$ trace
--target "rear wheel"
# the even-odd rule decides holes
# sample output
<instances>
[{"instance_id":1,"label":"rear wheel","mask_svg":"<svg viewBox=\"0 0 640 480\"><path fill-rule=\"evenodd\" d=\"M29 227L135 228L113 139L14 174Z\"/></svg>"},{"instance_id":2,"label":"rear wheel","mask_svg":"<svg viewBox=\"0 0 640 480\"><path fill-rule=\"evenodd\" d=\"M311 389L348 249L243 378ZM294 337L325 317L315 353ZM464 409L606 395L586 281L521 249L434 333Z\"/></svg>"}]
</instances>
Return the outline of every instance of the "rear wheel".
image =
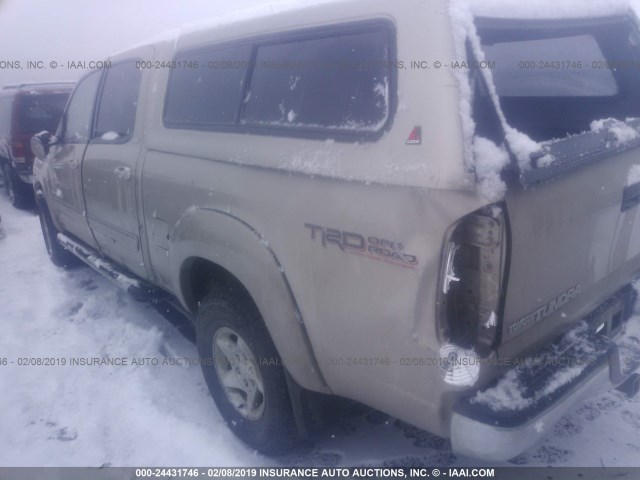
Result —
<instances>
[{"instance_id":1,"label":"rear wheel","mask_svg":"<svg viewBox=\"0 0 640 480\"><path fill-rule=\"evenodd\" d=\"M57 239L58 231L53 222L47 205L41 193L40 192L36 203L44 241L48 255L54 265L68 269L72 268L78 265L79 261L76 257L66 250L59 244Z\"/></svg>"},{"instance_id":2,"label":"rear wheel","mask_svg":"<svg viewBox=\"0 0 640 480\"><path fill-rule=\"evenodd\" d=\"M3 181L5 190L12 205L17 208L26 208L33 205L33 193L30 185L22 181L8 162L4 162L2 166Z\"/></svg>"},{"instance_id":3,"label":"rear wheel","mask_svg":"<svg viewBox=\"0 0 640 480\"><path fill-rule=\"evenodd\" d=\"M240 438L252 447L264 454L280 454L291 450L297 444L298 436L286 382L284 368L269 334L256 307L244 291L234 288L219 288L212 291L200 304L197 319L197 343L205 379L216 404L230 429Z\"/></svg>"}]
</instances>

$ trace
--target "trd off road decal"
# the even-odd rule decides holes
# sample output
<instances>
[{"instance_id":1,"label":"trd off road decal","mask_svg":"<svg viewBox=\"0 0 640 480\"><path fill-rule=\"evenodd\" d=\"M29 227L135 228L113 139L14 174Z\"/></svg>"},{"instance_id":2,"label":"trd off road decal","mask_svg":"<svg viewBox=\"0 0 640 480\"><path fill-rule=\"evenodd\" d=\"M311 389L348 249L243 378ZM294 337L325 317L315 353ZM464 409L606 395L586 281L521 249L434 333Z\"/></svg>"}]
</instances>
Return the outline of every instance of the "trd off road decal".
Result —
<instances>
[{"instance_id":1,"label":"trd off road decal","mask_svg":"<svg viewBox=\"0 0 640 480\"><path fill-rule=\"evenodd\" d=\"M329 245L334 245L343 252L356 254L408 268L413 268L418 264L418 260L416 256L405 253L403 244L372 236L367 237L361 234L333 229L311 224L305 224L305 228L309 229L311 240L319 240L322 246L326 248Z\"/></svg>"}]
</instances>

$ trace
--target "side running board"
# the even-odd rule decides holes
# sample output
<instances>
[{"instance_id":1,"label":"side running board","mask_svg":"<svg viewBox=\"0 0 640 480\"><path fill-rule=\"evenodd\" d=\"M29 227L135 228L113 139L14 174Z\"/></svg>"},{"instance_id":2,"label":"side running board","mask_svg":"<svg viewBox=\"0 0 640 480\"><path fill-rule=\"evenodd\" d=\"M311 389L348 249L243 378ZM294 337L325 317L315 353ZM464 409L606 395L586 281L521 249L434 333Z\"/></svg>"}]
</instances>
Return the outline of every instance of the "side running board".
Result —
<instances>
[{"instance_id":1,"label":"side running board","mask_svg":"<svg viewBox=\"0 0 640 480\"><path fill-rule=\"evenodd\" d=\"M73 254L96 271L111 281L117 286L125 290L137 300L142 301L152 300L157 297L160 293L157 289L128 272L113 262L100 256L98 252L59 232L57 238L60 245L66 250Z\"/></svg>"}]
</instances>

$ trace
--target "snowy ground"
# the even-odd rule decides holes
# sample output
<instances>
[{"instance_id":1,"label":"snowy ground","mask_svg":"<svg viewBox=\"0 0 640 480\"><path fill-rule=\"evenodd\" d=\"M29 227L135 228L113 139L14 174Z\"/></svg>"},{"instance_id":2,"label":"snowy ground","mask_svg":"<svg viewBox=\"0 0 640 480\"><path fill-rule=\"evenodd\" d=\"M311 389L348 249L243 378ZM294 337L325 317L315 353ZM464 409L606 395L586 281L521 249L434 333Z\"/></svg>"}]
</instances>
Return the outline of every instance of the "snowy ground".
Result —
<instances>
[{"instance_id":1,"label":"snowy ground","mask_svg":"<svg viewBox=\"0 0 640 480\"><path fill-rule=\"evenodd\" d=\"M350 466L355 465L442 465L463 466L480 465L474 461L453 456L447 441L355 404L343 405L318 437L316 446L281 459L267 459L249 450L227 430L206 389L198 366L130 365L133 357L143 362L196 358L197 352L189 338L192 332L173 315L158 313L164 309L137 302L85 267L69 272L54 267L46 257L36 214L12 209L0 195L0 213L7 237L0 241L0 318L3 328L0 337L0 466L120 466L169 465L173 466L298 465ZM640 399L628 400L618 392L607 394L575 407L540 444L511 462L518 465L591 466L640 466ZM127 357L129 366L70 366L70 357L108 357ZM19 359L45 357L68 360L66 365L42 366L20 366ZM7 366L1 366L2 358L8 358Z\"/></svg>"}]
</instances>

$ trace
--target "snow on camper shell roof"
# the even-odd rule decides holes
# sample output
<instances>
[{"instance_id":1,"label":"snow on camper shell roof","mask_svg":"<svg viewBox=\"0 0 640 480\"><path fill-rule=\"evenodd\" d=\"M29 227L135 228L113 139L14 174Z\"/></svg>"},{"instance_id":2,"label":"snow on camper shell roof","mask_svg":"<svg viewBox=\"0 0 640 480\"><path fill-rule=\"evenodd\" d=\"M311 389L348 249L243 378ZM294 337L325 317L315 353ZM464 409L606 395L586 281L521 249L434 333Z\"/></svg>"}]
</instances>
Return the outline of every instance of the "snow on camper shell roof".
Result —
<instances>
[{"instance_id":1,"label":"snow on camper shell roof","mask_svg":"<svg viewBox=\"0 0 640 480\"><path fill-rule=\"evenodd\" d=\"M331 16L337 18L342 12L346 22L354 11L375 13L376 8L392 13L397 7L392 4L381 7L382 2L363 0L283 0L229 13L221 16L190 23L168 31L126 50L158 43L173 42L185 47L197 41L201 34L220 28L219 38L236 35L240 37L249 32L258 33L262 30L286 28L305 25L305 19L311 19L318 14L321 18L327 11L336 12ZM415 0L416 3L432 2L436 10L448 3L455 52L455 56L461 59L466 57L465 41L471 38L480 59L484 59L473 21L473 17L488 17L510 19L569 19L622 16L633 11L629 0L529 0L525 2L520 0L444 0L436 2L432 0ZM471 94L467 72L453 72L459 86L461 127L467 166L475 170L479 165L486 175L480 175L481 185L484 177L488 198L501 197L504 193L503 185L496 180L504 162L478 165L478 153L491 150L475 141L475 124L471 115ZM507 133L507 139L522 168L528 168L531 154L540 151L541 145L508 125L499 107L498 112ZM495 88L490 80L490 93L497 104ZM303 19L294 14L301 11L306 11Z\"/></svg>"},{"instance_id":2,"label":"snow on camper shell roof","mask_svg":"<svg viewBox=\"0 0 640 480\"><path fill-rule=\"evenodd\" d=\"M332 9L336 3L346 3L363 2L367 0L310 0L306 1L296 0L281 0L231 12L222 15L184 24L177 28L167 30L157 35L111 55L113 57L130 50L141 47L163 42L176 42L179 38L220 27L227 27L257 19L263 19L277 16L283 13L287 13L310 8L331 5Z\"/></svg>"},{"instance_id":3,"label":"snow on camper shell roof","mask_svg":"<svg viewBox=\"0 0 640 480\"><path fill-rule=\"evenodd\" d=\"M610 16L626 14L632 9L629 0L528 0L524 2L520 0L449 0L450 8L449 12L455 22L470 13L474 16L484 16L498 18L525 18L534 19L557 18L581 18ZM170 29L110 55L111 58L140 47L166 42L176 42L179 38L218 27L226 27L260 18L261 19L272 17L285 13L317 7L329 6L334 9L337 4L366 3L366 0L282 0L264 4L185 24L177 28Z\"/></svg>"}]
</instances>

